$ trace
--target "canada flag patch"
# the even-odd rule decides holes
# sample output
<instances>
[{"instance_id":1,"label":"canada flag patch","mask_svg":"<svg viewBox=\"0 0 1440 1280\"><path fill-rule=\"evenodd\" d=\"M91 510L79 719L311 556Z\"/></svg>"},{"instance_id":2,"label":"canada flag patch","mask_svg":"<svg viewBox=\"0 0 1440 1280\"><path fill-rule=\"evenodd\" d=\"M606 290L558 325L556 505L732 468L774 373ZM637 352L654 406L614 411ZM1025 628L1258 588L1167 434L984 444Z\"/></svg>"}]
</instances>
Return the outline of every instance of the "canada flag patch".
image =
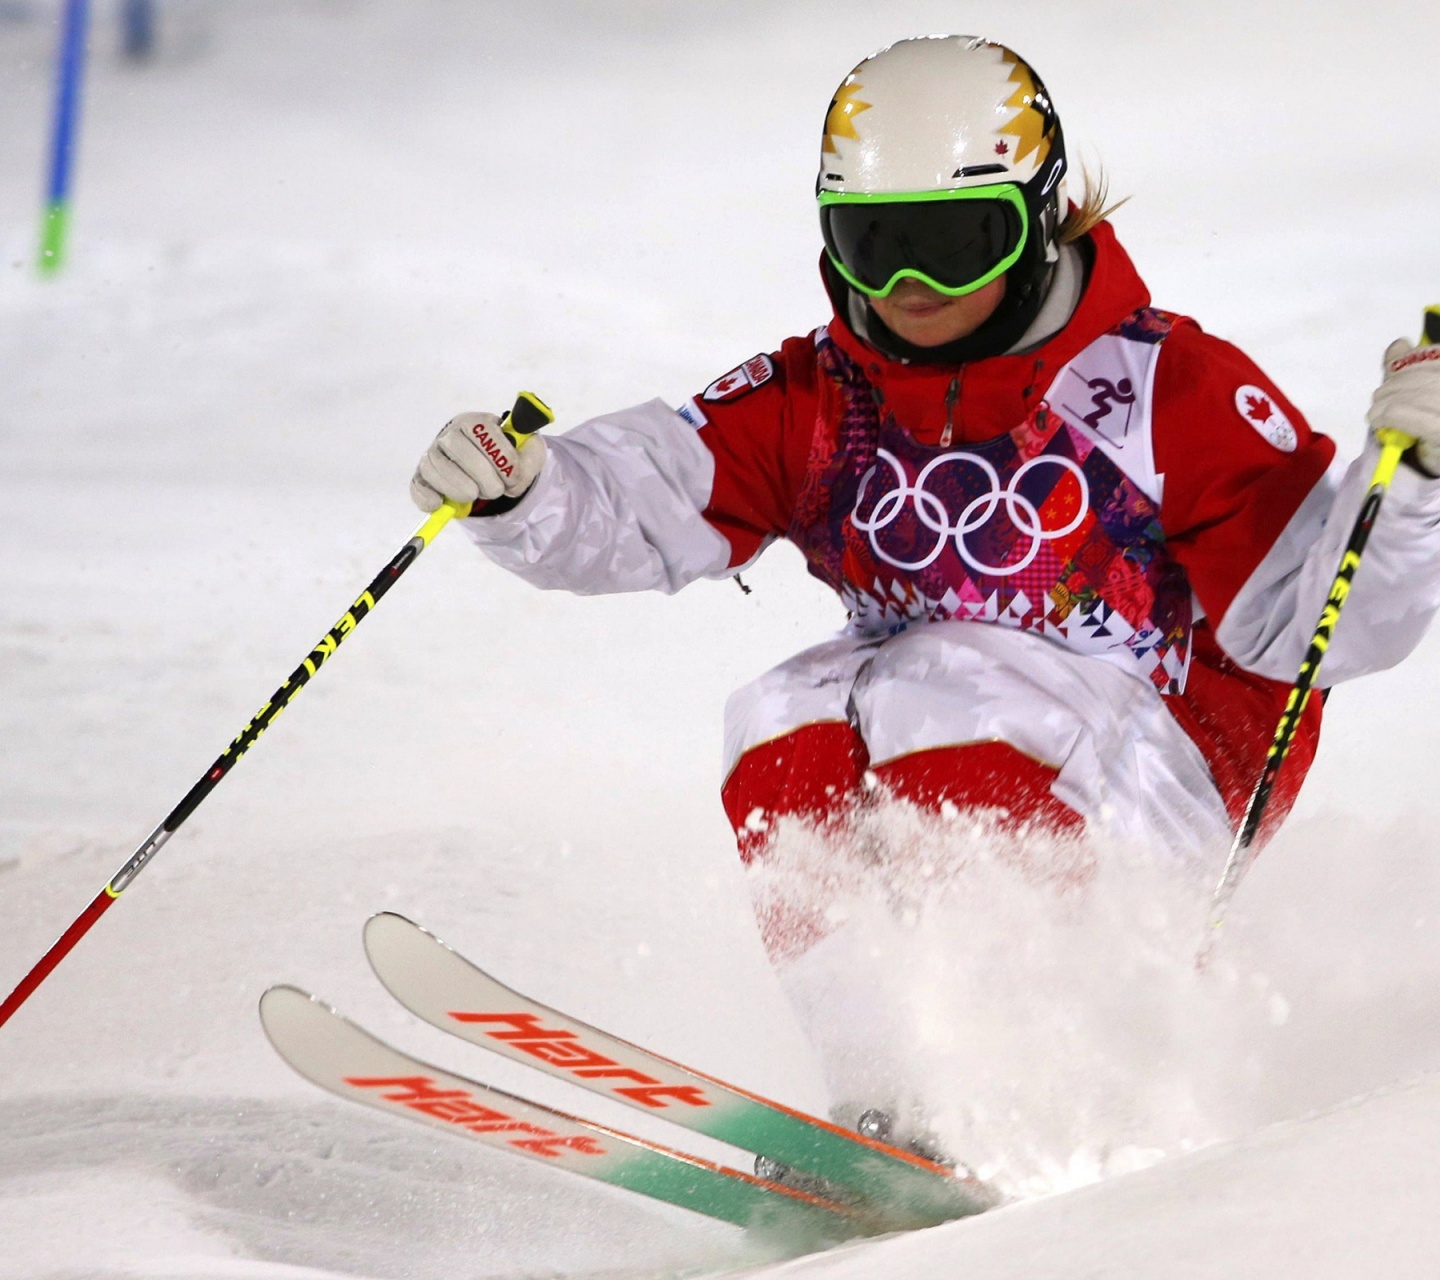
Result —
<instances>
[{"instance_id":1,"label":"canada flag patch","mask_svg":"<svg viewBox=\"0 0 1440 1280\"><path fill-rule=\"evenodd\" d=\"M1276 401L1273 395L1254 385L1241 385L1235 393L1235 403L1238 412L1267 442L1280 451L1293 452L1298 446L1298 436L1291 422Z\"/></svg>"},{"instance_id":2,"label":"canada flag patch","mask_svg":"<svg viewBox=\"0 0 1440 1280\"><path fill-rule=\"evenodd\" d=\"M753 357L713 382L705 389L702 399L714 403L735 400L770 381L774 375L774 364L768 356L761 354Z\"/></svg>"}]
</instances>

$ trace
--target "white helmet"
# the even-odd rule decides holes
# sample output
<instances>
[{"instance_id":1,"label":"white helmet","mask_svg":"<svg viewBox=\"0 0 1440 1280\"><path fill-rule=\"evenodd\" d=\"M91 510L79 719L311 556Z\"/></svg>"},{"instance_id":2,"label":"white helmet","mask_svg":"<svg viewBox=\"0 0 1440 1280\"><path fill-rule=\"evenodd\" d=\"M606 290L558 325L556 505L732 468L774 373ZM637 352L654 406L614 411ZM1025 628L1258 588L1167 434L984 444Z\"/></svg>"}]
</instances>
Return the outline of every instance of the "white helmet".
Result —
<instances>
[{"instance_id":1,"label":"white helmet","mask_svg":"<svg viewBox=\"0 0 1440 1280\"><path fill-rule=\"evenodd\" d=\"M1007 298L996 324L1008 332L1038 308L1051 265L1057 257L1066 157L1060 121L1040 78L1022 58L1001 44L970 36L932 36L899 41L864 60L840 83L826 115L817 183L832 295L847 288L860 295L886 296L900 279L910 275L951 296L967 293L1007 272Z\"/></svg>"},{"instance_id":2,"label":"white helmet","mask_svg":"<svg viewBox=\"0 0 1440 1280\"><path fill-rule=\"evenodd\" d=\"M1059 120L1041 80L1024 60L1003 45L972 36L931 36L900 41L868 57L852 70L837 89L826 117L817 192L895 194L959 189L1005 181L1024 187L1039 179L1037 194L1051 195L1065 172L1065 155Z\"/></svg>"}]
</instances>

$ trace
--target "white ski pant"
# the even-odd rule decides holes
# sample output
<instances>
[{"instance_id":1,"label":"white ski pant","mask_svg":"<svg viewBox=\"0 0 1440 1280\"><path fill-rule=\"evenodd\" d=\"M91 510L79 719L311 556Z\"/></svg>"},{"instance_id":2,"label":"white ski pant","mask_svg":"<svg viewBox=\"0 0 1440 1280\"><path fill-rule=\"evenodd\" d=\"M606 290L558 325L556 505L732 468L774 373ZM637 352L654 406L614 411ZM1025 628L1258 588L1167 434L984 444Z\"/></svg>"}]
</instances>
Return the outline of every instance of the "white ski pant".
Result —
<instances>
[{"instance_id":1,"label":"white ski pant","mask_svg":"<svg viewBox=\"0 0 1440 1280\"><path fill-rule=\"evenodd\" d=\"M1050 791L1101 836L1206 858L1221 857L1232 836L1227 812L1200 751L1170 714L1153 686L1108 663L1069 651L1044 638L994 624L953 620L914 626L894 636L876 639L845 634L803 651L735 692L727 702L725 730L726 775L750 750L810 724L847 721L864 742L873 766L932 748L991 742L1005 742L1057 772Z\"/></svg>"}]
</instances>

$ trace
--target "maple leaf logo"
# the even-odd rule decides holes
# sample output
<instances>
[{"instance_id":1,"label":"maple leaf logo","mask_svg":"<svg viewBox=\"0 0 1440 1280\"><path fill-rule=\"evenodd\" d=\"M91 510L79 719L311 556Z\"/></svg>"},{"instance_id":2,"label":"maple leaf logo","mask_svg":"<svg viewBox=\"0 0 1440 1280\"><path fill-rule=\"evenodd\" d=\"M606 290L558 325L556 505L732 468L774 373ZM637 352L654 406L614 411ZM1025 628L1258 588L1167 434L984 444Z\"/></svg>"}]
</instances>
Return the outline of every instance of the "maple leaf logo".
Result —
<instances>
[{"instance_id":1,"label":"maple leaf logo","mask_svg":"<svg viewBox=\"0 0 1440 1280\"><path fill-rule=\"evenodd\" d=\"M1274 411L1270 400L1263 395L1247 394L1245 398L1246 408L1246 416L1256 423L1266 423L1272 416Z\"/></svg>"},{"instance_id":2,"label":"maple leaf logo","mask_svg":"<svg viewBox=\"0 0 1440 1280\"><path fill-rule=\"evenodd\" d=\"M1006 155L1009 151L1009 146L1005 141L1000 141L995 144L994 150L997 155Z\"/></svg>"},{"instance_id":3,"label":"maple leaf logo","mask_svg":"<svg viewBox=\"0 0 1440 1280\"><path fill-rule=\"evenodd\" d=\"M1285 411L1263 387L1246 383L1236 388L1234 401L1237 412L1257 433L1273 447L1283 452L1292 452L1298 447L1299 439L1296 429L1287 416Z\"/></svg>"}]
</instances>

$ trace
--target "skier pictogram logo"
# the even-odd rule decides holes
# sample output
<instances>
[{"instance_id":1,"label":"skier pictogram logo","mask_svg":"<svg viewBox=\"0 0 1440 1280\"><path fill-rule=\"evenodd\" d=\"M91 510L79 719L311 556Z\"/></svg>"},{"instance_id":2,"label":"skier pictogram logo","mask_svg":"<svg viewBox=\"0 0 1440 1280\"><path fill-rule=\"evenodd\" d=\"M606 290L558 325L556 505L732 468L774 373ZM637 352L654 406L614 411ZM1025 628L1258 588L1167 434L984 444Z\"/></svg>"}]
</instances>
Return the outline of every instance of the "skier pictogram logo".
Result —
<instances>
[{"instance_id":1,"label":"skier pictogram logo","mask_svg":"<svg viewBox=\"0 0 1440 1280\"><path fill-rule=\"evenodd\" d=\"M1085 371L1070 365L1065 368L1059 392L1059 407L1068 421L1081 424L1107 441L1121 448L1127 442L1139 396L1135 381L1125 373L1125 365L1121 364L1106 370L1115 376L1091 376Z\"/></svg>"},{"instance_id":2,"label":"skier pictogram logo","mask_svg":"<svg viewBox=\"0 0 1440 1280\"><path fill-rule=\"evenodd\" d=\"M1284 411L1280 408L1273 395L1254 385L1247 384L1239 387L1235 394L1235 405L1242 418L1275 448L1284 452L1292 452L1298 447L1298 435Z\"/></svg>"},{"instance_id":3,"label":"skier pictogram logo","mask_svg":"<svg viewBox=\"0 0 1440 1280\"><path fill-rule=\"evenodd\" d=\"M1115 405L1130 406L1137 400L1130 379L1122 377L1116 384L1105 378L1095 378L1087 381L1087 385L1093 392L1091 412L1081 419L1091 428L1098 429L1100 422L1109 415ZM1128 415L1126 426L1128 430Z\"/></svg>"}]
</instances>

